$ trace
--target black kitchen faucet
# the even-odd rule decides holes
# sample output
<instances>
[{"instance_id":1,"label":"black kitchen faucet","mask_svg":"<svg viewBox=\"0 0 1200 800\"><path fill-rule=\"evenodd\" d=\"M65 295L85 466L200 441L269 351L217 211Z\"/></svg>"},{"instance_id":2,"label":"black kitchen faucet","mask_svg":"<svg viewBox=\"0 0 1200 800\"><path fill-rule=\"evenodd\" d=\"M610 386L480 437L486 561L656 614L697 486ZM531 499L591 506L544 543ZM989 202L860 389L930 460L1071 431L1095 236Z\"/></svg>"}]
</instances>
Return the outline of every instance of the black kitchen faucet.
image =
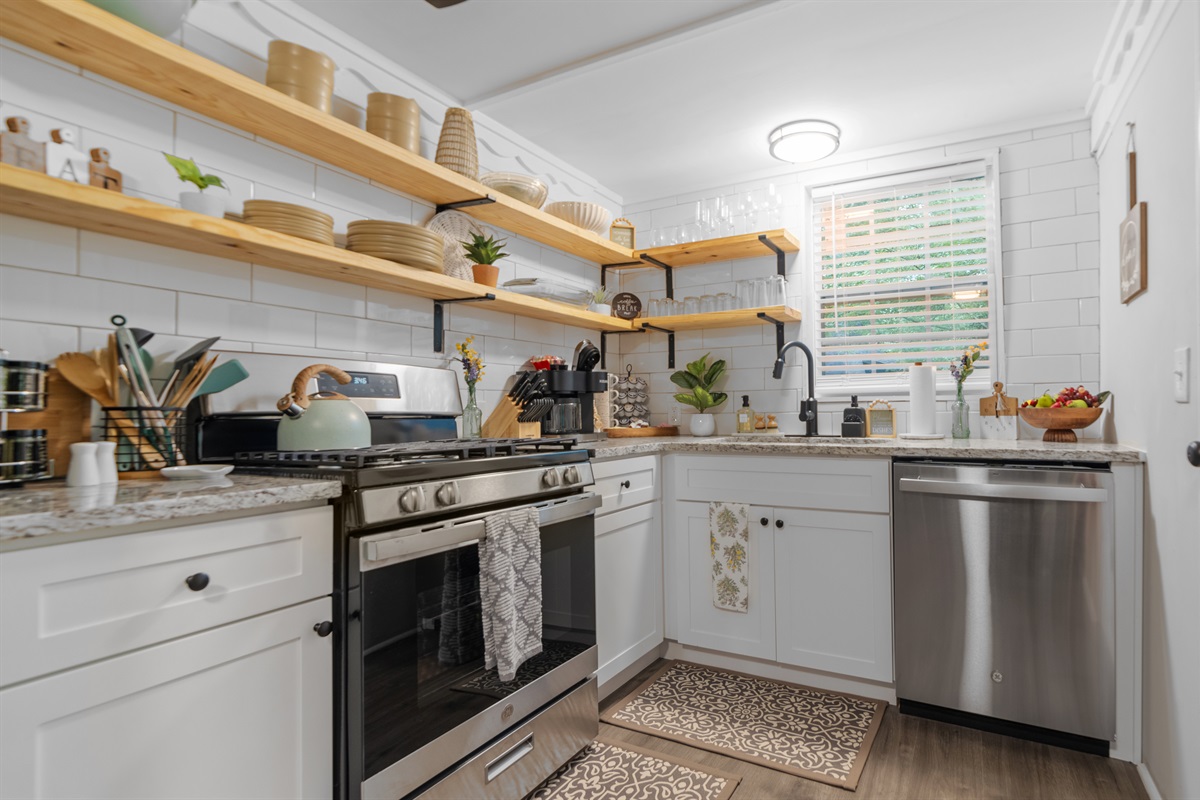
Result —
<instances>
[{"instance_id":1,"label":"black kitchen faucet","mask_svg":"<svg viewBox=\"0 0 1200 800\"><path fill-rule=\"evenodd\" d=\"M817 402L813 396L814 388L814 359L811 350L803 343L798 340L794 340L785 344L780 348L774 365L773 374L774 379L781 379L785 361L785 355L788 350L794 347L800 348L805 354L807 358L807 388L809 396L801 401L799 417L805 424L805 436L817 436Z\"/></svg>"}]
</instances>

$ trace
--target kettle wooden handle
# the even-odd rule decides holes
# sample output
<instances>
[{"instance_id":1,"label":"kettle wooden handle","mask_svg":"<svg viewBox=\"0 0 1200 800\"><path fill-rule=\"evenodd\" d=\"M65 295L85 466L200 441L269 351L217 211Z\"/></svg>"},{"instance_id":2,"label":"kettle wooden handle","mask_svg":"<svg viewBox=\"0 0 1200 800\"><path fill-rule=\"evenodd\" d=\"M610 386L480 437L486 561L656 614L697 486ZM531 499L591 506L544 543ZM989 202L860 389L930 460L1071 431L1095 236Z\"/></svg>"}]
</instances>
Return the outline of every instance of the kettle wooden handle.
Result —
<instances>
[{"instance_id":1,"label":"kettle wooden handle","mask_svg":"<svg viewBox=\"0 0 1200 800\"><path fill-rule=\"evenodd\" d=\"M309 381L321 373L329 374L337 380L340 385L350 383L352 379L349 374L337 367L326 364L315 364L307 367L299 372L293 382L290 393L281 398L277 403L277 407L282 413L294 405L306 410L310 402L305 389Z\"/></svg>"}]
</instances>

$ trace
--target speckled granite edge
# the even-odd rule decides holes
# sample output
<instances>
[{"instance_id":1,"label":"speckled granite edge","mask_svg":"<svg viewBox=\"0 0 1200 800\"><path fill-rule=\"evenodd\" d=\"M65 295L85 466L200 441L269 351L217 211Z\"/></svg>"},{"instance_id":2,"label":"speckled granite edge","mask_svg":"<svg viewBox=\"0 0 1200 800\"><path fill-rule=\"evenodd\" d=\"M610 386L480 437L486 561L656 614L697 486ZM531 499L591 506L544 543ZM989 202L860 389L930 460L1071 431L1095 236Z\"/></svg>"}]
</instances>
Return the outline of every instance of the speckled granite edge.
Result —
<instances>
[{"instance_id":1,"label":"speckled granite edge","mask_svg":"<svg viewBox=\"0 0 1200 800\"><path fill-rule=\"evenodd\" d=\"M653 438L642 440L611 440L586 443L596 460L600 460L644 454L665 453L813 456L967 458L996 460L1106 462L1139 463L1144 461L1144 452L1124 445L1085 441L1072 444L1052 444L1039 441L960 440L908 440L898 439L855 441L825 438L814 441L796 440L779 436L765 435L760 438L724 437L700 438L695 437Z\"/></svg>"},{"instance_id":2,"label":"speckled granite edge","mask_svg":"<svg viewBox=\"0 0 1200 800\"><path fill-rule=\"evenodd\" d=\"M332 499L342 494L342 484L336 481L231 475L219 481L171 481L151 480L123 481L116 485L73 489L60 482L36 484L0 493L0 546L26 546L30 538L51 537L142 525L146 523L184 520L195 517Z\"/></svg>"}]
</instances>

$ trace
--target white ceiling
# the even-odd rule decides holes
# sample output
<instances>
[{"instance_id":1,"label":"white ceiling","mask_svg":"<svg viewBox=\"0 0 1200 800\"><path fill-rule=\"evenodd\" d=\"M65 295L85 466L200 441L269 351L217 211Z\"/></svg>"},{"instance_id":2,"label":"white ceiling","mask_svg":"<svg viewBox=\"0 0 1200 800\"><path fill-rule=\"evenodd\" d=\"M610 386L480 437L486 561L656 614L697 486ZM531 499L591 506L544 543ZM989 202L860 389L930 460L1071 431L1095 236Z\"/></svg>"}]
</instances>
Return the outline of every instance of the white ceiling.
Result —
<instances>
[{"instance_id":1,"label":"white ceiling","mask_svg":"<svg viewBox=\"0 0 1200 800\"><path fill-rule=\"evenodd\" d=\"M1118 0L617 0L471 0L440 11L419 0L298 0L301 5L435 85L589 174L631 202L732 183L780 165L767 154L766 135L775 124L811 116L831 120L843 128L842 154L1083 109L1091 84L1091 72Z\"/></svg>"}]
</instances>

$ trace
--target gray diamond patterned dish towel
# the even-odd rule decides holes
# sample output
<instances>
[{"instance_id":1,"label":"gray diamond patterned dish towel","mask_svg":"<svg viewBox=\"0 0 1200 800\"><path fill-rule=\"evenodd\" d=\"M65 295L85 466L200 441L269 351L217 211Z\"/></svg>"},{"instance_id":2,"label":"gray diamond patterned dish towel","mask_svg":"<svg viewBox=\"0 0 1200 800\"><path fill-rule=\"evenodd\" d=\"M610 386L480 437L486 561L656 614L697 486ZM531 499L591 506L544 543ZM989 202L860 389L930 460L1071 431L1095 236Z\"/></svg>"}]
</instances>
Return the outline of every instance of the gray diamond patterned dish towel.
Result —
<instances>
[{"instance_id":1,"label":"gray diamond patterned dish towel","mask_svg":"<svg viewBox=\"0 0 1200 800\"><path fill-rule=\"evenodd\" d=\"M496 513L485 518L485 537L479 544L482 610L486 668L496 667L500 681L513 681L517 670L523 662L542 651L542 593L540 536L538 511L532 507Z\"/></svg>"}]
</instances>

